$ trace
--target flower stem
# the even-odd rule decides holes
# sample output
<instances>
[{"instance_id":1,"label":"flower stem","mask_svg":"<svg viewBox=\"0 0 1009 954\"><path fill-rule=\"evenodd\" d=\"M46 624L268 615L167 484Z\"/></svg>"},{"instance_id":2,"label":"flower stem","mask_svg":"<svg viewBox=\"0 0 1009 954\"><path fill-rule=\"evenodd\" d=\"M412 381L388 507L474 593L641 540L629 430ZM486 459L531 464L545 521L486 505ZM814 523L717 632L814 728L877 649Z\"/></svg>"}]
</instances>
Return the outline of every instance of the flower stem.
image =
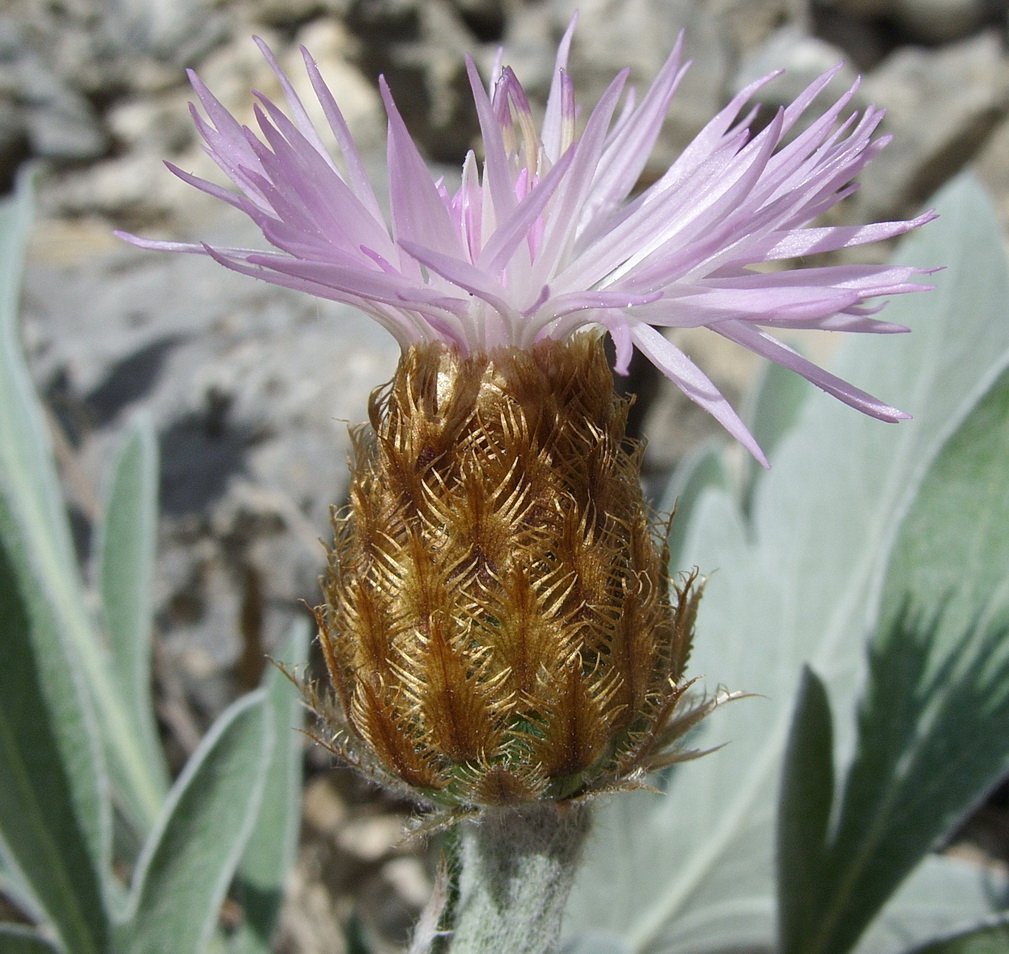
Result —
<instances>
[{"instance_id":1,"label":"flower stem","mask_svg":"<svg viewBox=\"0 0 1009 954\"><path fill-rule=\"evenodd\" d=\"M450 950L451 954L554 954L558 943L562 916L589 824L589 810L584 806L546 802L514 808L486 810L477 821L462 822L460 892Z\"/></svg>"}]
</instances>

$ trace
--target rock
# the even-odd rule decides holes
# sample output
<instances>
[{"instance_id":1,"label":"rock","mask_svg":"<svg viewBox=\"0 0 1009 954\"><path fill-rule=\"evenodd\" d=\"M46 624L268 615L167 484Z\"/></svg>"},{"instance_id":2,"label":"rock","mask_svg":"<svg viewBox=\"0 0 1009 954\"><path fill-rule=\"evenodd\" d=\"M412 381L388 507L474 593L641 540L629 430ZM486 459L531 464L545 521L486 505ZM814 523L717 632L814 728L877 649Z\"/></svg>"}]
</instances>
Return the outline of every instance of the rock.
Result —
<instances>
[{"instance_id":1,"label":"rock","mask_svg":"<svg viewBox=\"0 0 1009 954\"><path fill-rule=\"evenodd\" d=\"M27 44L25 34L10 20L0 17L0 100L3 104L5 133L2 137L19 149L19 143L26 143L29 151L36 156L60 162L72 162L97 159L107 151L108 139L94 108L84 96L55 73L44 57Z\"/></svg>"},{"instance_id":2,"label":"rock","mask_svg":"<svg viewBox=\"0 0 1009 954\"><path fill-rule=\"evenodd\" d=\"M106 112L105 121L120 150L124 149L141 151L159 158L175 157L193 145L197 136L186 104L193 98L191 92L181 88L176 88L166 92L132 95L117 102Z\"/></svg>"},{"instance_id":3,"label":"rock","mask_svg":"<svg viewBox=\"0 0 1009 954\"><path fill-rule=\"evenodd\" d=\"M185 63L197 60L226 37L227 31L226 21L202 0L174 0L170 3L145 0L111 0L102 9L105 32L119 50L130 48L142 51L159 60L172 63Z\"/></svg>"},{"instance_id":4,"label":"rock","mask_svg":"<svg viewBox=\"0 0 1009 954\"><path fill-rule=\"evenodd\" d=\"M967 37L989 21L993 5L984 0L893 0L890 14L897 25L913 40L930 43L947 43Z\"/></svg>"},{"instance_id":5,"label":"rock","mask_svg":"<svg viewBox=\"0 0 1009 954\"><path fill-rule=\"evenodd\" d=\"M345 16L350 6L350 0L257 0L255 7L255 20L273 27L287 27L315 20L337 23Z\"/></svg>"},{"instance_id":6,"label":"rock","mask_svg":"<svg viewBox=\"0 0 1009 954\"><path fill-rule=\"evenodd\" d=\"M565 27L577 8L580 22L570 61L579 102L591 106L621 68L631 67L630 82L643 93L673 48L681 31L685 34L685 57L693 63L679 86L662 133L644 178L660 175L682 149L725 102L732 68L732 50L718 22L707 16L703 6L686 0L561 0L551 7L557 32Z\"/></svg>"},{"instance_id":7,"label":"rock","mask_svg":"<svg viewBox=\"0 0 1009 954\"><path fill-rule=\"evenodd\" d=\"M896 43L893 28L887 25L885 20L871 17L845 14L832 5L816 5L812 11L810 32L820 39L845 52L845 60L863 73L876 67L893 49Z\"/></svg>"},{"instance_id":8,"label":"rock","mask_svg":"<svg viewBox=\"0 0 1009 954\"><path fill-rule=\"evenodd\" d=\"M999 10L1005 15L1004 6L990 0L816 0L814 7L815 15L832 23L845 19L852 21L872 22L882 29L896 32L902 42L938 44L952 42L966 37L998 19Z\"/></svg>"},{"instance_id":9,"label":"rock","mask_svg":"<svg viewBox=\"0 0 1009 954\"><path fill-rule=\"evenodd\" d=\"M877 18L890 14L895 4L895 0L814 0L813 6L825 10L829 10L840 15L857 19L866 19Z\"/></svg>"},{"instance_id":10,"label":"rock","mask_svg":"<svg viewBox=\"0 0 1009 954\"><path fill-rule=\"evenodd\" d=\"M10 101L0 97L0 196L12 190L17 169L31 154L30 145L21 114Z\"/></svg>"},{"instance_id":11,"label":"rock","mask_svg":"<svg viewBox=\"0 0 1009 954\"><path fill-rule=\"evenodd\" d=\"M1005 58L1000 37L993 31L932 51L917 46L897 50L879 68L867 76L862 91L864 98L887 107L885 131L894 134L894 141L873 162L856 197L856 215L861 219L885 218L909 212L927 199L938 187L967 164L1009 112L1009 63Z\"/></svg>"},{"instance_id":12,"label":"rock","mask_svg":"<svg viewBox=\"0 0 1009 954\"><path fill-rule=\"evenodd\" d=\"M125 155L60 175L45 174L38 204L45 215L77 217L103 216L126 228L141 229L174 216L183 221L208 208L210 201L193 194L195 190L184 185L165 169L161 155L129 152Z\"/></svg>"},{"instance_id":13,"label":"rock","mask_svg":"<svg viewBox=\"0 0 1009 954\"><path fill-rule=\"evenodd\" d=\"M808 31L805 3L794 0L710 0L710 14L718 22L722 31L731 38L732 47L737 56L745 56L768 39L772 33L784 24L790 22L797 24L802 29Z\"/></svg>"},{"instance_id":14,"label":"rock","mask_svg":"<svg viewBox=\"0 0 1009 954\"><path fill-rule=\"evenodd\" d=\"M437 162L461 163L478 130L464 60L478 43L446 0L355 0L347 17L347 26L361 42L360 70L369 78L384 75L412 134L430 159Z\"/></svg>"},{"instance_id":15,"label":"rock","mask_svg":"<svg viewBox=\"0 0 1009 954\"><path fill-rule=\"evenodd\" d=\"M385 114L373 78L366 78L355 63L360 55L357 42L343 25L336 20L324 19L313 22L298 33L294 47L282 57L282 65L323 138L335 152L336 144L327 136L328 124L309 81L299 47L307 49L316 61L323 78L331 90L360 150L380 150L384 148Z\"/></svg>"},{"instance_id":16,"label":"rock","mask_svg":"<svg viewBox=\"0 0 1009 954\"><path fill-rule=\"evenodd\" d=\"M504 33L509 15L514 13L519 5L507 0L453 0L452 5L458 15L477 38L488 43L500 41Z\"/></svg>"},{"instance_id":17,"label":"rock","mask_svg":"<svg viewBox=\"0 0 1009 954\"><path fill-rule=\"evenodd\" d=\"M779 69L786 71L763 87L758 94L759 101L775 106L787 106L812 82L827 71L844 62L844 53L830 44L803 33L795 24L789 24L772 33L765 42L743 59L733 82L734 89L740 90L750 83ZM857 72L845 64L822 94L821 103L835 99L848 90L857 80Z\"/></svg>"}]
</instances>

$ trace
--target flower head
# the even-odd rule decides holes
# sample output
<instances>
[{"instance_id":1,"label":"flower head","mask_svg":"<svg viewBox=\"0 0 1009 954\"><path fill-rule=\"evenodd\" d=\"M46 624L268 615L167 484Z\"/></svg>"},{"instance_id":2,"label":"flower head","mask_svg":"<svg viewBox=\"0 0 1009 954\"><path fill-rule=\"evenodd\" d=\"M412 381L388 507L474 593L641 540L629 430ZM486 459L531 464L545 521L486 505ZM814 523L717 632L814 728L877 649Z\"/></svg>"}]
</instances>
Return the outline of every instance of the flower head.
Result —
<instances>
[{"instance_id":1,"label":"flower head","mask_svg":"<svg viewBox=\"0 0 1009 954\"><path fill-rule=\"evenodd\" d=\"M855 86L791 138L787 138L837 71L825 73L756 133L751 127L757 111L746 106L769 76L748 86L711 120L661 177L637 195L634 191L686 66L679 43L640 102L620 72L581 124L567 63L574 22L560 43L543 124L539 129L517 76L499 61L485 89L471 60L469 74L483 140L483 158L468 154L455 191L432 178L384 82L380 88L388 116L389 217L380 206L343 116L310 55L303 50L308 75L340 149L339 161L329 154L295 91L264 44L258 41L286 93L290 115L257 93L259 134L239 124L193 73L190 78L208 119L192 108L206 151L240 190L237 194L171 166L177 176L250 215L275 250L261 251L126 238L146 248L203 253L239 272L358 307L384 325L404 347L439 341L465 358L505 346L529 350L544 340L565 341L589 325L605 328L616 346L616 370L625 374L635 347L692 399L711 413L763 463L763 454L730 404L700 369L655 327L703 326L797 372L846 403L881 420L895 421L907 416L806 360L767 331L778 328L895 332L907 329L874 318L873 298L921 289L912 267L841 265L761 271L756 266L893 238L931 219L930 212L911 220L860 226L810 226L811 222L855 190L854 178L889 139L874 135L884 113L873 107L846 115Z\"/></svg>"},{"instance_id":2,"label":"flower head","mask_svg":"<svg viewBox=\"0 0 1009 954\"><path fill-rule=\"evenodd\" d=\"M695 572L670 585L665 549L648 515L640 484L640 446L624 439L628 401L617 398L599 336L585 333L565 342L545 340L528 349L504 347L466 357L436 341L407 348L391 383L372 397L371 427L357 430L349 508L334 515L335 542L316 615L333 696L309 690L309 700L324 722L323 744L367 775L428 805L469 811L541 801L580 799L605 790L640 786L647 771L696 755L673 745L728 694L691 699L685 671L700 593Z\"/></svg>"}]
</instances>

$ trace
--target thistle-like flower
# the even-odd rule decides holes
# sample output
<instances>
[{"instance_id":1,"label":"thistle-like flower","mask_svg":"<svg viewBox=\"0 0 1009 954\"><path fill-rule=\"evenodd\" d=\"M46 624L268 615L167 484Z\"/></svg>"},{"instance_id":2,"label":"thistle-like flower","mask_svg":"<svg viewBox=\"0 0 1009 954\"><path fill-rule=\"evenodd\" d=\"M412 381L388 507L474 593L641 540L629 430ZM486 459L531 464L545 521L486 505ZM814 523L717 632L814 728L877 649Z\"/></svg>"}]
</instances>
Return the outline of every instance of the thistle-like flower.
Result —
<instances>
[{"instance_id":1,"label":"thistle-like flower","mask_svg":"<svg viewBox=\"0 0 1009 954\"><path fill-rule=\"evenodd\" d=\"M404 350L394 381L372 399L370 428L357 432L350 507L334 519L336 540L317 617L334 693L332 704L320 701L335 750L376 777L408 787L428 803L468 807L576 797L631 782L672 757L668 746L710 707L684 703L686 663L699 593L691 577L673 586L638 484L639 451L624 438L625 405L615 398L600 333L611 335L621 373L636 348L765 463L761 450L716 386L655 326L707 328L793 370L864 413L892 422L906 416L800 357L766 330L778 327L889 333L906 329L876 319L870 299L919 289L913 268L876 265L754 268L898 236L932 217L855 227L816 227L809 223L853 191L855 177L888 140L874 135L883 111L846 114L855 87L788 139L833 76L827 72L756 133L748 103L770 76L744 89L705 127L664 174L638 194L634 192L685 66L679 44L639 102L621 72L581 123L566 65L574 23L560 44L542 127L538 131L523 87L499 58L486 89L470 61L469 74L483 140L482 157L469 153L455 191L432 179L385 85L380 88L388 116L389 218L384 214L340 110L307 51L305 67L342 155L331 157L286 76L261 42L288 100L289 115L258 93L258 134L240 125L193 73L191 80L208 119L192 109L207 152L239 189L237 194L172 167L178 177L248 213L275 249L271 252L126 238L146 248L207 254L234 271L359 307L391 331Z\"/></svg>"},{"instance_id":2,"label":"thistle-like flower","mask_svg":"<svg viewBox=\"0 0 1009 954\"><path fill-rule=\"evenodd\" d=\"M599 337L589 332L564 343L546 340L528 350L509 347L467 356L436 343L412 346L404 355L392 383L372 398L371 428L358 431L350 511L335 520L336 540L316 620L338 706L323 716L336 730L337 753L389 784L404 782L429 802L450 806L508 805L539 799L561 800L633 782L646 772L683 756L668 746L704 715L711 702L679 704L688 684L683 678L699 596L692 576L680 581L672 607L665 555L653 535L639 483L639 450L624 440L627 402L617 399Z\"/></svg>"}]
</instances>

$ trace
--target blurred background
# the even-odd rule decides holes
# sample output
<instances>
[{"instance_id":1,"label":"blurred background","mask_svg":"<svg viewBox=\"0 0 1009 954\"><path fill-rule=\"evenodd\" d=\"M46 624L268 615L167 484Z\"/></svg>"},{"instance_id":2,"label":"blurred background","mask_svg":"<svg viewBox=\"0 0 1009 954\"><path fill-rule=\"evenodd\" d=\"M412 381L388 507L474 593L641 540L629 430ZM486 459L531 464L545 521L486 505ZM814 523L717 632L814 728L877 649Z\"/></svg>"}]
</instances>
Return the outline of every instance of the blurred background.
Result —
<instances>
[{"instance_id":1,"label":"blurred background","mask_svg":"<svg viewBox=\"0 0 1009 954\"><path fill-rule=\"evenodd\" d=\"M161 165L164 159L220 183L223 178L201 151L188 110L187 68L193 68L240 121L253 124L251 89L279 98L279 86L250 37L264 37L311 106L298 46L305 45L318 61L381 188L385 126L375 80L384 73L415 137L437 171L450 181L477 133L462 57L469 51L486 70L500 45L536 103L545 97L558 39L577 7L581 16L570 66L580 102L589 106L624 65L639 88L649 83L683 29L691 66L646 176L657 176L710 117L749 81L782 67L788 71L760 92L768 107L789 102L812 78L843 60L831 91L838 95L862 75L856 105L884 104L893 142L862 176L862 189L837 212L850 222L909 216L948 178L969 167L985 182L1009 226L1009 13L1006 0L4 0L0 6L0 193L11 190L21 171L36 168L37 214L26 279L23 334L39 387L47 400L84 560L110 448L122 423L141 407L154 417L160 438L163 476L155 683L166 748L179 766L212 719L235 695L255 685L269 652L316 595L331 507L346 491L347 424L364 419L368 392L392 373L399 348L378 327L349 309L232 275L205 258L136 251L112 237L113 227L155 236L261 248L262 240L240 215L179 182ZM370 790L309 745L303 845L277 949L304 954L352 950L357 927L377 950L394 950L429 892L432 851L399 845L407 807ZM669 385L640 377L635 423L649 439L646 477L657 485L696 442L716 436L714 424ZM756 368L750 356L702 335L687 337L683 345L739 408Z\"/></svg>"}]
</instances>

